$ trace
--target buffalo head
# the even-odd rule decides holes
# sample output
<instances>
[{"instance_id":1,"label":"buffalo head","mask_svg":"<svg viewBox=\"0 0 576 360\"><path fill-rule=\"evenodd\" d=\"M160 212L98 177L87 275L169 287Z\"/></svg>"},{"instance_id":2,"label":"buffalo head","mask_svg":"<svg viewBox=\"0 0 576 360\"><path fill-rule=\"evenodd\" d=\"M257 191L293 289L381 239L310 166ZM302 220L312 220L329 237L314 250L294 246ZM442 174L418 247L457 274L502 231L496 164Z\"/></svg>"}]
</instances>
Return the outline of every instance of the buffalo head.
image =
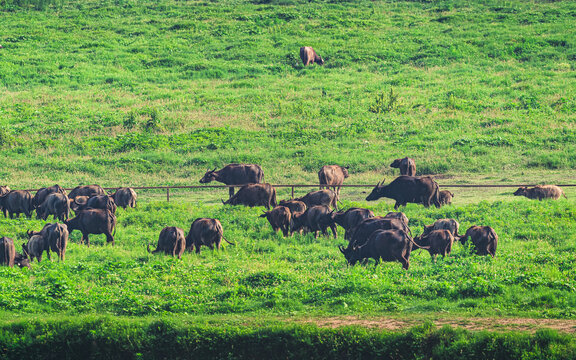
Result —
<instances>
[{"instance_id":1,"label":"buffalo head","mask_svg":"<svg viewBox=\"0 0 576 360\"><path fill-rule=\"evenodd\" d=\"M384 182L382 180L382 182L377 184L373 189L372 191L366 198L367 201L371 201L379 199L383 195L381 194L382 190L386 187L384 185L380 185Z\"/></svg>"},{"instance_id":2,"label":"buffalo head","mask_svg":"<svg viewBox=\"0 0 576 360\"><path fill-rule=\"evenodd\" d=\"M215 180L216 178L216 173L215 175L216 168L212 169L214 170L207 170L207 171L204 175L199 181L201 183L209 183Z\"/></svg>"},{"instance_id":3,"label":"buffalo head","mask_svg":"<svg viewBox=\"0 0 576 360\"><path fill-rule=\"evenodd\" d=\"M513 195L518 196L525 196L527 193L527 187L519 187L513 194Z\"/></svg>"},{"instance_id":4,"label":"buffalo head","mask_svg":"<svg viewBox=\"0 0 576 360\"><path fill-rule=\"evenodd\" d=\"M353 266L359 261L358 250L357 252L358 247L352 247L344 248L343 246L339 246L339 249L345 257L349 265Z\"/></svg>"}]
</instances>

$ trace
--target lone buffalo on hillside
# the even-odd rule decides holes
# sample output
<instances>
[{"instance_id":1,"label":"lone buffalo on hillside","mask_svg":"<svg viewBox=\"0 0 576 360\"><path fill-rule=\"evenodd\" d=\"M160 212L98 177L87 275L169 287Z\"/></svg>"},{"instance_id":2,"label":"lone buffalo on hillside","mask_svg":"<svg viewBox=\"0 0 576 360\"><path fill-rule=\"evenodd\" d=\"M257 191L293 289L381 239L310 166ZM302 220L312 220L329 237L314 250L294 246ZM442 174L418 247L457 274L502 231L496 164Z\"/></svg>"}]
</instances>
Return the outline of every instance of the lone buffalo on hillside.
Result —
<instances>
[{"instance_id":1,"label":"lone buffalo on hillside","mask_svg":"<svg viewBox=\"0 0 576 360\"><path fill-rule=\"evenodd\" d=\"M221 182L227 185L236 185L257 184L262 183L264 177L264 173L262 169L259 165L251 164L230 164L217 171L216 168L207 171L199 181L201 183L209 183L213 181ZM231 198L234 194L234 187L229 187L229 197Z\"/></svg>"},{"instance_id":2,"label":"lone buffalo on hillside","mask_svg":"<svg viewBox=\"0 0 576 360\"><path fill-rule=\"evenodd\" d=\"M320 190L325 189L323 188L329 189L331 186L339 199L341 184L342 186L344 179L349 178L348 167L344 167L337 165L324 165L318 173L319 182L320 186Z\"/></svg>"},{"instance_id":3,"label":"lone buffalo on hillside","mask_svg":"<svg viewBox=\"0 0 576 360\"><path fill-rule=\"evenodd\" d=\"M307 66L311 64L316 63L320 65L324 65L324 60L318 55L312 47L305 46L300 48L300 57L302 61L304 66Z\"/></svg>"},{"instance_id":4,"label":"lone buffalo on hillside","mask_svg":"<svg viewBox=\"0 0 576 360\"><path fill-rule=\"evenodd\" d=\"M439 185L430 177L400 176L387 185L382 185L378 183L366 199L367 201L376 200L382 197L386 197L396 200L394 208L395 210L402 206L404 206L408 203L414 203L423 204L426 208L433 204L438 208L440 207L439 196Z\"/></svg>"},{"instance_id":5,"label":"lone buffalo on hillside","mask_svg":"<svg viewBox=\"0 0 576 360\"><path fill-rule=\"evenodd\" d=\"M160 233L156 249L152 251L150 249L150 244L147 245L147 252L152 253L163 252L168 255L177 256L180 260L185 249L186 245L186 241L184 231L183 229L176 227L165 227Z\"/></svg>"},{"instance_id":6,"label":"lone buffalo on hillside","mask_svg":"<svg viewBox=\"0 0 576 360\"><path fill-rule=\"evenodd\" d=\"M466 231L465 235L460 237L460 243L465 244L468 238L470 238L475 247L475 251L477 255L490 255L495 258L497 246L498 237L494 229L489 226L472 226Z\"/></svg>"},{"instance_id":7,"label":"lone buffalo on hillside","mask_svg":"<svg viewBox=\"0 0 576 360\"><path fill-rule=\"evenodd\" d=\"M266 182L262 184L252 184L244 185L239 191L222 204L237 205L243 205L251 207L258 206L264 206L269 209L277 206L276 195L276 189Z\"/></svg>"},{"instance_id":8,"label":"lone buffalo on hillside","mask_svg":"<svg viewBox=\"0 0 576 360\"><path fill-rule=\"evenodd\" d=\"M414 159L407 157L400 159L395 159L390 165L390 167L397 168L401 169L400 170L400 175L415 176L416 176L416 167Z\"/></svg>"},{"instance_id":9,"label":"lone buffalo on hillside","mask_svg":"<svg viewBox=\"0 0 576 360\"><path fill-rule=\"evenodd\" d=\"M524 187L518 188L514 194L516 196L524 196L530 199L536 199L540 200L547 199L552 199L556 200L563 196L567 198L563 191L560 187L553 185L538 185L532 188Z\"/></svg>"}]
</instances>

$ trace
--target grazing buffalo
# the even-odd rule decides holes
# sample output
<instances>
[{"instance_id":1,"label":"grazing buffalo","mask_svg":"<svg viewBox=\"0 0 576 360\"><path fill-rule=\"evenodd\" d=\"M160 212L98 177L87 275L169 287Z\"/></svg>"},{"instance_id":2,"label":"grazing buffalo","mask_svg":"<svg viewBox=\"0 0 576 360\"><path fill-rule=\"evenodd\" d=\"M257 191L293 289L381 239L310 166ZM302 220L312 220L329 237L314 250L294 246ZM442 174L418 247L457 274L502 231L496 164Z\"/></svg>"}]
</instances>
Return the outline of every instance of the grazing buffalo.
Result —
<instances>
[{"instance_id":1,"label":"grazing buffalo","mask_svg":"<svg viewBox=\"0 0 576 360\"><path fill-rule=\"evenodd\" d=\"M339 199L341 184L342 186L344 179L349 178L348 167L344 167L337 165L324 165L318 173L319 182L321 191L324 188L329 189L331 186Z\"/></svg>"},{"instance_id":2,"label":"grazing buffalo","mask_svg":"<svg viewBox=\"0 0 576 360\"><path fill-rule=\"evenodd\" d=\"M106 195L106 193L104 189L99 185L87 185L85 186L79 186L73 189L68 196L69 196L70 199L74 199L78 196L86 196L90 197L98 195Z\"/></svg>"},{"instance_id":3,"label":"grazing buffalo","mask_svg":"<svg viewBox=\"0 0 576 360\"><path fill-rule=\"evenodd\" d=\"M277 206L276 197L276 189L266 182L262 184L253 184L245 185L235 194L225 202L223 201L224 204L235 205L243 205L251 207L258 206L264 206L268 209Z\"/></svg>"},{"instance_id":4,"label":"grazing buffalo","mask_svg":"<svg viewBox=\"0 0 576 360\"><path fill-rule=\"evenodd\" d=\"M327 229L330 228L335 238L337 238L336 226L332 220L332 211L327 205L311 206L303 213L298 213L294 214L292 222L293 224L292 230L297 231L304 229L310 232L314 232L316 239L318 236L318 232L321 231L324 236L329 236Z\"/></svg>"},{"instance_id":5,"label":"grazing buffalo","mask_svg":"<svg viewBox=\"0 0 576 360\"><path fill-rule=\"evenodd\" d=\"M32 195L28 191L22 190L13 190L1 196L0 197L0 207L3 211L6 218L9 212L10 218L13 218L15 214L18 217L20 213L24 213L28 218L31 218L31 214L33 209L32 204Z\"/></svg>"},{"instance_id":6,"label":"grazing buffalo","mask_svg":"<svg viewBox=\"0 0 576 360\"><path fill-rule=\"evenodd\" d=\"M126 207L130 207L134 208L136 207L137 195L133 188L126 187L118 188L115 193L111 196L114 201L116 205L126 209Z\"/></svg>"},{"instance_id":7,"label":"grazing buffalo","mask_svg":"<svg viewBox=\"0 0 576 360\"><path fill-rule=\"evenodd\" d=\"M30 263L28 259L24 256L16 252L14 243L12 239L7 237L0 237L0 265L12 267L16 264L20 267L26 267L30 268Z\"/></svg>"},{"instance_id":8,"label":"grazing buffalo","mask_svg":"<svg viewBox=\"0 0 576 360\"><path fill-rule=\"evenodd\" d=\"M358 225L348 230L345 235L345 239L349 241L349 248L355 246L359 246L364 244L372 233L377 230L391 230L396 229L405 231L406 233L410 233L409 227L400 220L392 218L387 218L378 216L376 217L368 218L359 223Z\"/></svg>"},{"instance_id":9,"label":"grazing buffalo","mask_svg":"<svg viewBox=\"0 0 576 360\"><path fill-rule=\"evenodd\" d=\"M55 220L57 217L60 221L64 221L69 218L70 208L70 202L68 198L65 194L58 192L54 192L47 195L42 203L36 207L37 218L40 219L46 220L49 215L53 215Z\"/></svg>"},{"instance_id":10,"label":"grazing buffalo","mask_svg":"<svg viewBox=\"0 0 576 360\"><path fill-rule=\"evenodd\" d=\"M441 229L443 230L433 230L426 234L414 239L415 242L419 247L427 249L431 256L433 262L436 262L436 255L442 255L443 258L451 253L452 246L454 241L454 237L453 233L449 230Z\"/></svg>"},{"instance_id":11,"label":"grazing buffalo","mask_svg":"<svg viewBox=\"0 0 576 360\"><path fill-rule=\"evenodd\" d=\"M263 170L259 165L251 164L230 164L217 171L216 168L207 171L199 182L202 183L208 183L215 181L221 182L227 185L235 185L258 184L262 183L264 176ZM234 187L229 187L229 197L231 198L234 194Z\"/></svg>"},{"instance_id":12,"label":"grazing buffalo","mask_svg":"<svg viewBox=\"0 0 576 360\"><path fill-rule=\"evenodd\" d=\"M294 200L300 201L306 204L307 208L320 205L325 205L337 209L337 196L335 192L328 189L323 190L315 191L309 193L304 196L299 198L295 198Z\"/></svg>"},{"instance_id":13,"label":"grazing buffalo","mask_svg":"<svg viewBox=\"0 0 576 360\"><path fill-rule=\"evenodd\" d=\"M435 230L446 230L450 231L455 238L459 238L458 232L459 230L459 222L454 219L449 218L447 219L441 219L437 220L431 225L424 225L424 228L422 236L424 236L431 232Z\"/></svg>"},{"instance_id":14,"label":"grazing buffalo","mask_svg":"<svg viewBox=\"0 0 576 360\"><path fill-rule=\"evenodd\" d=\"M415 176L416 176L416 167L414 159L407 157L400 159L395 159L390 165L390 167L395 168L399 168L400 170L400 175Z\"/></svg>"},{"instance_id":15,"label":"grazing buffalo","mask_svg":"<svg viewBox=\"0 0 576 360\"><path fill-rule=\"evenodd\" d=\"M356 226L364 220L368 218L374 217L374 213L370 210L361 208L351 208L345 211L333 212L331 218L332 222L342 226L346 231Z\"/></svg>"},{"instance_id":16,"label":"grazing buffalo","mask_svg":"<svg viewBox=\"0 0 576 360\"><path fill-rule=\"evenodd\" d=\"M324 65L324 60L318 55L312 47L305 46L300 48L300 57L302 61L304 66L308 66L310 64L316 63L320 65Z\"/></svg>"},{"instance_id":17,"label":"grazing buffalo","mask_svg":"<svg viewBox=\"0 0 576 360\"><path fill-rule=\"evenodd\" d=\"M180 260L183 254L186 247L186 240L184 230L180 228L176 227L165 227L160 233L156 249L153 251L150 250L150 246L148 243L147 248L148 252L151 253L163 252L168 255L177 256Z\"/></svg>"},{"instance_id":18,"label":"grazing buffalo","mask_svg":"<svg viewBox=\"0 0 576 360\"><path fill-rule=\"evenodd\" d=\"M293 200L281 200L279 203L280 206L284 206L288 208L292 214L292 215L297 212L302 212L306 211L307 207L305 203L301 201Z\"/></svg>"},{"instance_id":19,"label":"grazing buffalo","mask_svg":"<svg viewBox=\"0 0 576 360\"><path fill-rule=\"evenodd\" d=\"M367 201L376 200L382 197L386 197L396 200L394 208L395 210L402 206L404 206L408 203L418 203L428 207L433 204L437 207L440 208L439 195L439 185L430 177L400 176L387 185L377 184L371 193L366 199Z\"/></svg>"},{"instance_id":20,"label":"grazing buffalo","mask_svg":"<svg viewBox=\"0 0 576 360\"><path fill-rule=\"evenodd\" d=\"M27 243L22 243L23 254L27 257L32 261L36 258L38 262L41 262L43 252L46 251L49 255L49 250L47 242L42 236L38 235L34 235L30 237Z\"/></svg>"},{"instance_id":21,"label":"grazing buffalo","mask_svg":"<svg viewBox=\"0 0 576 360\"><path fill-rule=\"evenodd\" d=\"M87 199L85 204L78 206L77 211L81 211L89 208L96 209L102 209L107 210L115 214L117 207L112 197L105 195L97 195Z\"/></svg>"},{"instance_id":22,"label":"grazing buffalo","mask_svg":"<svg viewBox=\"0 0 576 360\"><path fill-rule=\"evenodd\" d=\"M524 196L530 199L536 199L540 200L545 199L552 199L556 200L563 196L567 198L563 191L560 187L553 185L538 185L532 188L522 187L517 189L514 193L515 196Z\"/></svg>"},{"instance_id":23,"label":"grazing buffalo","mask_svg":"<svg viewBox=\"0 0 576 360\"><path fill-rule=\"evenodd\" d=\"M394 261L399 261L406 271L409 267L409 260L413 245L413 241L407 233L402 230L395 229L391 230L378 230L372 233L364 245L345 248L341 246L339 248L344 255L349 265L354 266L358 261L362 261L366 259L373 258L376 262L375 267L379 264L380 260L387 262Z\"/></svg>"},{"instance_id":24,"label":"grazing buffalo","mask_svg":"<svg viewBox=\"0 0 576 360\"><path fill-rule=\"evenodd\" d=\"M38 232L28 231L27 234L30 238L35 235L41 236L45 239L46 243L46 248L47 254L49 259L51 259L50 250L54 251L58 255L59 260L64 261L69 235L68 229L66 225L62 224L54 223L49 223L44 226L42 230Z\"/></svg>"},{"instance_id":25,"label":"grazing buffalo","mask_svg":"<svg viewBox=\"0 0 576 360\"><path fill-rule=\"evenodd\" d=\"M236 245L223 237L223 229L219 220L210 218L198 218L192 223L188 234L185 239L186 241L186 248L189 252L195 249L195 253L200 253L200 249L202 245L206 246L213 250L215 246L219 251L221 244L221 240L223 239L231 245Z\"/></svg>"},{"instance_id":26,"label":"grazing buffalo","mask_svg":"<svg viewBox=\"0 0 576 360\"><path fill-rule=\"evenodd\" d=\"M70 233L74 230L78 230L82 232L81 244L85 239L88 246L90 245L89 238L89 234L105 234L108 244L110 241L114 245L114 238L112 233L115 233L116 221L116 216L108 210L98 209L86 209L78 213L76 217L64 222Z\"/></svg>"},{"instance_id":27,"label":"grazing buffalo","mask_svg":"<svg viewBox=\"0 0 576 360\"><path fill-rule=\"evenodd\" d=\"M455 194L447 190L441 190L439 193L439 201L441 205L450 205L452 204L452 200Z\"/></svg>"},{"instance_id":28,"label":"grazing buffalo","mask_svg":"<svg viewBox=\"0 0 576 360\"><path fill-rule=\"evenodd\" d=\"M466 231L465 235L460 237L460 242L464 245L469 237L474 245L475 249L477 255L490 255L495 258L497 246L498 237L493 228L489 226L472 226Z\"/></svg>"},{"instance_id":29,"label":"grazing buffalo","mask_svg":"<svg viewBox=\"0 0 576 360\"><path fill-rule=\"evenodd\" d=\"M389 219L398 219L408 227L409 221L409 220L406 215L402 212L388 212L384 217L384 218Z\"/></svg>"},{"instance_id":30,"label":"grazing buffalo","mask_svg":"<svg viewBox=\"0 0 576 360\"><path fill-rule=\"evenodd\" d=\"M32 199L32 204L35 209L43 203L47 197L49 195L53 193L58 193L66 195L67 194L65 190L60 186L57 183L56 185L49 187L39 189L36 193Z\"/></svg>"},{"instance_id":31,"label":"grazing buffalo","mask_svg":"<svg viewBox=\"0 0 576 360\"><path fill-rule=\"evenodd\" d=\"M282 230L284 236L288 236L291 232L292 214L289 208L284 206L277 206L273 210L263 213L260 217L266 218L272 227L275 232Z\"/></svg>"}]
</instances>

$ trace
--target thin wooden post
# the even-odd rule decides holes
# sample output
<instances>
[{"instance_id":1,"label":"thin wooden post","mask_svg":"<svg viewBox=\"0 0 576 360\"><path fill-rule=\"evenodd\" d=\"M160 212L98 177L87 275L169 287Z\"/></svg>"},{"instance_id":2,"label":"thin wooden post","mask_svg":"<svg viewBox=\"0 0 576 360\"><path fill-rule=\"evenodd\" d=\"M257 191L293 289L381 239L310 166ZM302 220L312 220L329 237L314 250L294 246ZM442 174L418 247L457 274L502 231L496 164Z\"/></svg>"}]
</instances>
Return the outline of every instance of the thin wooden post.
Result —
<instances>
[{"instance_id":1,"label":"thin wooden post","mask_svg":"<svg viewBox=\"0 0 576 360\"><path fill-rule=\"evenodd\" d=\"M171 201L170 200L170 188L168 187L166 188L167 194L166 192L167 198L167 202Z\"/></svg>"},{"instance_id":2,"label":"thin wooden post","mask_svg":"<svg viewBox=\"0 0 576 360\"><path fill-rule=\"evenodd\" d=\"M292 186L291 189L291 199L294 199L294 186Z\"/></svg>"}]
</instances>

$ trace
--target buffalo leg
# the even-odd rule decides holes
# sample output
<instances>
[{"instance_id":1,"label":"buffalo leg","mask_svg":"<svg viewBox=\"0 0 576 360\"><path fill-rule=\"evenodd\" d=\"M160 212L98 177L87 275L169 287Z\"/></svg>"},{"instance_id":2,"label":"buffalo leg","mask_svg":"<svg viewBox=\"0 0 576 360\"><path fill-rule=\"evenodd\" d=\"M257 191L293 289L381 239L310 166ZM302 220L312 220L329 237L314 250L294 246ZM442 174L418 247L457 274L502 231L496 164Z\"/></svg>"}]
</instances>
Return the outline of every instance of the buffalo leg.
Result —
<instances>
[{"instance_id":1,"label":"buffalo leg","mask_svg":"<svg viewBox=\"0 0 576 360\"><path fill-rule=\"evenodd\" d=\"M330 225L330 227L334 236L335 239L337 239L337 236L336 225Z\"/></svg>"},{"instance_id":2,"label":"buffalo leg","mask_svg":"<svg viewBox=\"0 0 576 360\"><path fill-rule=\"evenodd\" d=\"M89 238L89 234L87 233L83 233L83 234L81 242L82 244L84 241L85 240L88 248L90 245Z\"/></svg>"},{"instance_id":3,"label":"buffalo leg","mask_svg":"<svg viewBox=\"0 0 576 360\"><path fill-rule=\"evenodd\" d=\"M232 197L234 194L234 187L229 187L229 198L233 198Z\"/></svg>"},{"instance_id":4,"label":"buffalo leg","mask_svg":"<svg viewBox=\"0 0 576 360\"><path fill-rule=\"evenodd\" d=\"M115 245L114 238L111 233L108 232L104 235L106 235L107 243L112 242L112 246L114 246Z\"/></svg>"}]
</instances>

